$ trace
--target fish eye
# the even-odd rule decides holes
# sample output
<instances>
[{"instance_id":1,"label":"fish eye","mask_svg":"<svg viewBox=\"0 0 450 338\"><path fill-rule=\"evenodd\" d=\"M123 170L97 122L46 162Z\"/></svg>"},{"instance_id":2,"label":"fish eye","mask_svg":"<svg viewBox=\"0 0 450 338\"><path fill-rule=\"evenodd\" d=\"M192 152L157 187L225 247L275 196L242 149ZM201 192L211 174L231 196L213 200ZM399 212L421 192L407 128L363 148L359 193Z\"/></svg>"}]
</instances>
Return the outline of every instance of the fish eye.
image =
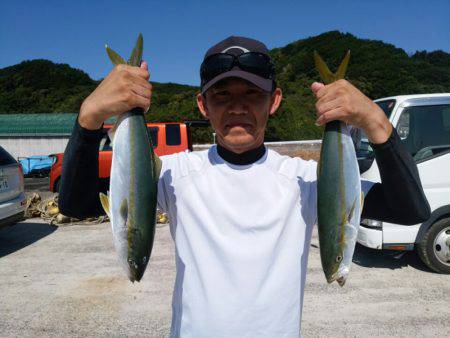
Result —
<instances>
[{"instance_id":1,"label":"fish eye","mask_svg":"<svg viewBox=\"0 0 450 338\"><path fill-rule=\"evenodd\" d=\"M336 258L336 262L338 262L338 263L342 261L342 256L337 256Z\"/></svg>"}]
</instances>

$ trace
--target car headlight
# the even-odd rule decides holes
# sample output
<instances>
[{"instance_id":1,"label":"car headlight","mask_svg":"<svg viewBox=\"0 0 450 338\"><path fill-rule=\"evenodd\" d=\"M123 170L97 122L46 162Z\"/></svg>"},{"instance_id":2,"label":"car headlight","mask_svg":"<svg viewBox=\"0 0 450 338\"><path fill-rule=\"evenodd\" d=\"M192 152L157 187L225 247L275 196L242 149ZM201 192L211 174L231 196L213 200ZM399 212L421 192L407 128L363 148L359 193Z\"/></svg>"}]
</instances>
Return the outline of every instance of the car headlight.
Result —
<instances>
[{"instance_id":1,"label":"car headlight","mask_svg":"<svg viewBox=\"0 0 450 338\"><path fill-rule=\"evenodd\" d=\"M377 220L367 219L362 219L361 222L362 225L364 225L375 228L382 228L382 222Z\"/></svg>"}]
</instances>

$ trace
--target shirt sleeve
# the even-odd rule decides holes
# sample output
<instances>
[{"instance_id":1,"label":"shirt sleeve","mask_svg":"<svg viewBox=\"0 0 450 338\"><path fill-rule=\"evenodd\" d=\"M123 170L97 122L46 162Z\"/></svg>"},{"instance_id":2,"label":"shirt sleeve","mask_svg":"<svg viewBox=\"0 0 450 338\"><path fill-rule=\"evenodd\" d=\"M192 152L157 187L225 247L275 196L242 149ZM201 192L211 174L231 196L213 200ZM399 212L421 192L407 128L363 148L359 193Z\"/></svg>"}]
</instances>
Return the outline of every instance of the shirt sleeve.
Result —
<instances>
[{"instance_id":1,"label":"shirt sleeve","mask_svg":"<svg viewBox=\"0 0 450 338\"><path fill-rule=\"evenodd\" d=\"M96 130L89 130L80 126L77 118L70 139L64 153L60 189L58 199L59 208L61 213L67 216L82 219L89 217L96 217L105 214L100 202L99 196L99 192L106 193L109 185L109 179L99 179L99 148L100 142L104 135L103 128Z\"/></svg>"},{"instance_id":2,"label":"shirt sleeve","mask_svg":"<svg viewBox=\"0 0 450 338\"><path fill-rule=\"evenodd\" d=\"M393 132L385 143L372 145L379 170L381 179L381 183L374 184L367 194L364 203L362 217L399 224L410 225L417 224L426 220L430 217L431 209L423 191L417 167L412 157L400 139L395 128L393 128Z\"/></svg>"}]
</instances>

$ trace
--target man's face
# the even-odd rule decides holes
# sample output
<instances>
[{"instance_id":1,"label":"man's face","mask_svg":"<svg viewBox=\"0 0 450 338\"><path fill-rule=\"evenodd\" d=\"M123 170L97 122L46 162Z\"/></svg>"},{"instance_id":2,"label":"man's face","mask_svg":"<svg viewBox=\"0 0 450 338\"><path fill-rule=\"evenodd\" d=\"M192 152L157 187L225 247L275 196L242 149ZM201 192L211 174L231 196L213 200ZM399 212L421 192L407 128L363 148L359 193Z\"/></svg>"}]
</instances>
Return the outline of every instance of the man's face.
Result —
<instances>
[{"instance_id":1,"label":"man's face","mask_svg":"<svg viewBox=\"0 0 450 338\"><path fill-rule=\"evenodd\" d=\"M236 153L241 153L255 148L262 144L264 137L264 133L269 115L274 114L281 101L281 91L278 87L273 94L265 91L245 80L237 78L229 78L219 82L206 91L205 95L198 94L197 101L200 111L210 122L216 133L217 142L225 148Z\"/></svg>"}]
</instances>

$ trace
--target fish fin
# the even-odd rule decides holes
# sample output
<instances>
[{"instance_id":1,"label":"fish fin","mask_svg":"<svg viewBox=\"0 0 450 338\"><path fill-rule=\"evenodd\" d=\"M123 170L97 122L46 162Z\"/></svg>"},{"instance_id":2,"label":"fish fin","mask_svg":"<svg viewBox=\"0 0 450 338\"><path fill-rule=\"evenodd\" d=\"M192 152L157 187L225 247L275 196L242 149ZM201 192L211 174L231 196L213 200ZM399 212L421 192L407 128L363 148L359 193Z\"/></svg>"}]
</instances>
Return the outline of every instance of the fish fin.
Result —
<instances>
[{"instance_id":1,"label":"fish fin","mask_svg":"<svg viewBox=\"0 0 450 338\"><path fill-rule=\"evenodd\" d=\"M356 204L358 200L356 197L355 200L353 203L349 213L347 217L347 222L350 223L351 223L351 221L353 217L354 212L356 208Z\"/></svg>"},{"instance_id":2,"label":"fish fin","mask_svg":"<svg viewBox=\"0 0 450 338\"><path fill-rule=\"evenodd\" d=\"M111 145L112 149L114 145L114 139L116 128L117 130L116 126L113 126L113 127L109 129L107 133L110 140Z\"/></svg>"},{"instance_id":3,"label":"fish fin","mask_svg":"<svg viewBox=\"0 0 450 338\"><path fill-rule=\"evenodd\" d=\"M126 223L128 216L128 205L127 200L128 199L124 198L120 206L119 211L120 215L123 217L124 221L124 223Z\"/></svg>"},{"instance_id":4,"label":"fish fin","mask_svg":"<svg viewBox=\"0 0 450 338\"><path fill-rule=\"evenodd\" d=\"M365 192L361 191L361 210L363 210L365 195L364 197L364 193Z\"/></svg>"},{"instance_id":5,"label":"fish fin","mask_svg":"<svg viewBox=\"0 0 450 338\"><path fill-rule=\"evenodd\" d=\"M324 61L320 56L317 51L314 51L314 54L315 66L325 84L329 84L333 82L334 80L334 75L330 70L327 65Z\"/></svg>"},{"instance_id":6,"label":"fish fin","mask_svg":"<svg viewBox=\"0 0 450 338\"><path fill-rule=\"evenodd\" d=\"M109 58L114 65L125 64L126 64L126 61L117 53L106 45L105 46L106 50L109 57Z\"/></svg>"},{"instance_id":7,"label":"fish fin","mask_svg":"<svg viewBox=\"0 0 450 338\"><path fill-rule=\"evenodd\" d=\"M335 74L335 78L336 80L341 79L343 79L345 76L350 57L350 50L348 50L338 69Z\"/></svg>"},{"instance_id":8,"label":"fish fin","mask_svg":"<svg viewBox=\"0 0 450 338\"><path fill-rule=\"evenodd\" d=\"M162 162L160 158L155 154L154 155L155 165L155 169L156 179L159 179L161 170L162 168Z\"/></svg>"},{"instance_id":9,"label":"fish fin","mask_svg":"<svg viewBox=\"0 0 450 338\"><path fill-rule=\"evenodd\" d=\"M140 33L136 42L135 47L134 47L128 63L130 65L139 67L141 63L142 59L143 45L143 37L141 33Z\"/></svg>"},{"instance_id":10,"label":"fish fin","mask_svg":"<svg viewBox=\"0 0 450 338\"><path fill-rule=\"evenodd\" d=\"M100 193L99 195L101 204L104 210L110 219L110 211L109 200L108 196L103 193Z\"/></svg>"}]
</instances>

